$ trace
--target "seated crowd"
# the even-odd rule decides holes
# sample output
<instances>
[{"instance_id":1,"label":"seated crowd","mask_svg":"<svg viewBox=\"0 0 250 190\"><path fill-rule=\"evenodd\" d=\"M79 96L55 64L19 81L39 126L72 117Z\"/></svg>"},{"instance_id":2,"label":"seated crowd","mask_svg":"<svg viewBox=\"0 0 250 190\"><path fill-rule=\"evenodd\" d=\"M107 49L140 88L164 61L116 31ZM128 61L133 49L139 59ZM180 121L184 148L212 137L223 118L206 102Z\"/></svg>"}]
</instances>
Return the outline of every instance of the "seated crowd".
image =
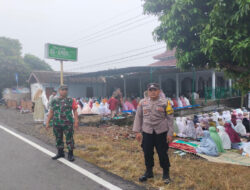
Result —
<instances>
[{"instance_id":1,"label":"seated crowd","mask_svg":"<svg viewBox=\"0 0 250 190\"><path fill-rule=\"evenodd\" d=\"M176 117L175 127L176 135L180 137L186 138L197 139L201 140L200 146L196 149L197 153L206 154L212 156L217 156L222 153L229 149L239 149L245 146L245 150L250 148L250 143L243 143L242 140L249 141L250 135L249 116L249 112L246 110L236 109L231 112L229 111L224 111L221 113L216 112L208 114L196 115L192 117Z\"/></svg>"}]
</instances>

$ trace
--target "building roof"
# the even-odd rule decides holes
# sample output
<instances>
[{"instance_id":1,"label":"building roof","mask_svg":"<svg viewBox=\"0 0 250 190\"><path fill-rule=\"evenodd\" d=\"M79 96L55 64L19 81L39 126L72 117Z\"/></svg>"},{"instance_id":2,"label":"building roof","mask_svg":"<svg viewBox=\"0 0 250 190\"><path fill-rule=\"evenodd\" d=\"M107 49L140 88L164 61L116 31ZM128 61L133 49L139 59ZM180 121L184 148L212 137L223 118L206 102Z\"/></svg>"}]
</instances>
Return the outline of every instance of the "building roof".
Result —
<instances>
[{"instance_id":1,"label":"building roof","mask_svg":"<svg viewBox=\"0 0 250 190\"><path fill-rule=\"evenodd\" d=\"M141 75L147 75L153 72L163 73L172 72L174 71L172 70L177 70L176 67L170 66L155 66L157 67L151 66L142 66L138 67L130 67L115 69L106 70L88 73L84 73L71 76L72 78L87 77L95 77L99 76L108 77L121 77L123 74L124 78L126 76L131 76L133 75L137 77Z\"/></svg>"},{"instance_id":2,"label":"building roof","mask_svg":"<svg viewBox=\"0 0 250 190\"><path fill-rule=\"evenodd\" d=\"M175 59L171 59L173 60L162 61L158 61L149 65L150 66L172 66L176 67L177 60Z\"/></svg>"},{"instance_id":3,"label":"building roof","mask_svg":"<svg viewBox=\"0 0 250 190\"><path fill-rule=\"evenodd\" d=\"M157 60L163 60L169 57L171 57L175 56L176 49L172 49L174 50L168 50L165 52L161 54L154 56L153 58Z\"/></svg>"},{"instance_id":4,"label":"building roof","mask_svg":"<svg viewBox=\"0 0 250 190\"><path fill-rule=\"evenodd\" d=\"M36 83L47 84L51 83L60 84L60 72L58 71L33 71L30 75L29 80L28 78L28 83ZM82 74L84 73L70 72L64 72L64 79L65 83L69 84L70 83L86 83L90 82L97 83L104 83L105 81L105 79L101 77L93 78L82 78L82 77L75 79L77 78L72 78L72 76Z\"/></svg>"},{"instance_id":5,"label":"building roof","mask_svg":"<svg viewBox=\"0 0 250 190\"><path fill-rule=\"evenodd\" d=\"M159 55L155 56L154 55L154 59L158 60L158 61L149 65L150 66L172 66L176 67L177 61L176 56L175 58L175 54L176 50L174 48L173 50L169 50Z\"/></svg>"}]
</instances>

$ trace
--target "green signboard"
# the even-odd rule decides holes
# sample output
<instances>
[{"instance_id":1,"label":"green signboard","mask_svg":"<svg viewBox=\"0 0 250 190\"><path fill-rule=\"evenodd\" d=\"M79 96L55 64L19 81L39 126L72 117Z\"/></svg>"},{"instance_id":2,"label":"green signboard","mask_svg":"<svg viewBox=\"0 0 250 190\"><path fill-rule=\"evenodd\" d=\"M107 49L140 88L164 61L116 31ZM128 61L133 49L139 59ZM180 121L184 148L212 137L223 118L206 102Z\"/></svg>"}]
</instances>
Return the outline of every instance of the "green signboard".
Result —
<instances>
[{"instance_id":1,"label":"green signboard","mask_svg":"<svg viewBox=\"0 0 250 190\"><path fill-rule=\"evenodd\" d=\"M61 60L64 61L77 61L78 55L78 49L76 48L64 46L58 45L48 43L46 44L45 45L45 57L51 59Z\"/></svg>"}]
</instances>

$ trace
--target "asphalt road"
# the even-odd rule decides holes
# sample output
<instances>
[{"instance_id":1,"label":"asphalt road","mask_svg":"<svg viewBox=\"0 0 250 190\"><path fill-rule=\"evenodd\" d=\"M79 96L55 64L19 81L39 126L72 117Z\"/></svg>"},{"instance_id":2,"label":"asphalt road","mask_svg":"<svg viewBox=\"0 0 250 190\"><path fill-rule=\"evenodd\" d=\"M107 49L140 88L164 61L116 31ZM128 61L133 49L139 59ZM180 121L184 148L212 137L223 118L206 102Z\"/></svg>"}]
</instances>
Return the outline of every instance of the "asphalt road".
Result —
<instances>
[{"instance_id":1,"label":"asphalt road","mask_svg":"<svg viewBox=\"0 0 250 190\"><path fill-rule=\"evenodd\" d=\"M64 164L63 162L57 161L53 161L50 156L44 153L2 129L0 129L0 180L0 189L3 190L71 190L97 190L108 189L95 181ZM145 189L118 177L77 158L75 164L117 187L126 190L132 189L136 190ZM35 143L49 151L55 152L55 148L45 144L42 142L32 137L18 133L23 137Z\"/></svg>"}]
</instances>

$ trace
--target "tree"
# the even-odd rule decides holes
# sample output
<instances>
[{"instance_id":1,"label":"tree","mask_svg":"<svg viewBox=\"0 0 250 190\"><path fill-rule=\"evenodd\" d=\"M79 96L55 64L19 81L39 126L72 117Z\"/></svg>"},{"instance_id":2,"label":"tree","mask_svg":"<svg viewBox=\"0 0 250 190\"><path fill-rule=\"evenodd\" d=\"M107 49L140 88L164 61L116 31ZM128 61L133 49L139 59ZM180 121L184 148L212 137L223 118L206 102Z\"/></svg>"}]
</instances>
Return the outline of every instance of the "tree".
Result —
<instances>
[{"instance_id":1,"label":"tree","mask_svg":"<svg viewBox=\"0 0 250 190\"><path fill-rule=\"evenodd\" d=\"M26 66L32 71L37 70L52 71L51 67L44 61L35 56L30 54L26 54L23 59Z\"/></svg>"},{"instance_id":2,"label":"tree","mask_svg":"<svg viewBox=\"0 0 250 190\"><path fill-rule=\"evenodd\" d=\"M17 40L7 38L3 37L0 37L0 91L4 90L2 89L11 87L16 86L16 82L15 77L16 73L18 73L19 79L19 85L23 85L22 86L26 85L26 82L30 74L33 70L52 70L50 66L46 63L38 58L34 56L29 54L24 56L24 59L21 55L21 52L22 48L20 42ZM3 93L0 93L0 98L2 94Z\"/></svg>"},{"instance_id":3,"label":"tree","mask_svg":"<svg viewBox=\"0 0 250 190\"><path fill-rule=\"evenodd\" d=\"M215 1L212 11L210 13L210 19L205 28L202 32L201 39L201 44L202 50L205 54L209 56L209 59L213 60L217 63L219 68L227 72L227 74L236 80L236 87L241 90L242 94L242 100L241 104L243 105L243 98L244 96L250 88L250 24L249 26L250 0L228 0L226 1Z\"/></svg>"},{"instance_id":4,"label":"tree","mask_svg":"<svg viewBox=\"0 0 250 190\"><path fill-rule=\"evenodd\" d=\"M153 14L159 16L160 25L154 30L154 37L160 41L165 41L170 49L176 48L176 55L178 62L177 66L183 69L188 69L194 66L197 68L217 68L224 71L236 80L237 86L241 89L243 93L249 90L250 70L249 58L250 58L250 27L249 22L250 4L250 0L163 0L144 0L144 10L146 14Z\"/></svg>"},{"instance_id":5,"label":"tree","mask_svg":"<svg viewBox=\"0 0 250 190\"><path fill-rule=\"evenodd\" d=\"M15 40L7 38L0 38L0 88L1 92L5 88L14 86L16 83L15 78L15 74L18 73L19 75L19 80L20 84L24 84L27 79L28 75L27 69L28 69L25 65L21 56L21 45L18 40Z\"/></svg>"}]
</instances>

